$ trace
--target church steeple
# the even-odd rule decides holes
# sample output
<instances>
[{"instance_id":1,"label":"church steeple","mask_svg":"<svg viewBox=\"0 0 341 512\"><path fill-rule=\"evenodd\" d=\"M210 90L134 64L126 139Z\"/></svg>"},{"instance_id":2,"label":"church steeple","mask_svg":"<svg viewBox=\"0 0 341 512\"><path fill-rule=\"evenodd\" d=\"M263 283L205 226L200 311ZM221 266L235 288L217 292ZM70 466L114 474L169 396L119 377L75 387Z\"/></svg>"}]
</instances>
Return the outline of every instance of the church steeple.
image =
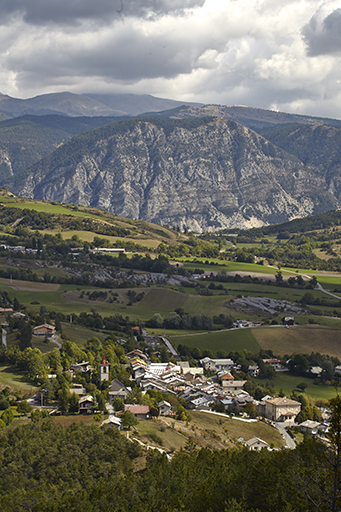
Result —
<instances>
[{"instance_id":1,"label":"church steeple","mask_svg":"<svg viewBox=\"0 0 341 512\"><path fill-rule=\"evenodd\" d=\"M105 355L103 355L102 361L100 365L100 383L102 383L104 381L109 380L109 365L108 363Z\"/></svg>"}]
</instances>

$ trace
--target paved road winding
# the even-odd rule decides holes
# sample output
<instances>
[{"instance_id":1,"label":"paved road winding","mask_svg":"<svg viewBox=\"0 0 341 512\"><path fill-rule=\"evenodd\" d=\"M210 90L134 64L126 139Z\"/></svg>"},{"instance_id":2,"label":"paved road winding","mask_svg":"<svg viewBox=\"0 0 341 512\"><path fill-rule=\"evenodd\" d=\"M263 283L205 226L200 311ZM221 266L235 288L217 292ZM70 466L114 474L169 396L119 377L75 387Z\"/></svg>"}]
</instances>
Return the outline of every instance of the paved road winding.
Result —
<instances>
[{"instance_id":1,"label":"paved road winding","mask_svg":"<svg viewBox=\"0 0 341 512\"><path fill-rule=\"evenodd\" d=\"M292 438L288 433L285 428L284 425L276 421L275 426L279 431L284 439L285 442L287 447L290 449L295 449L296 447L295 441Z\"/></svg>"}]
</instances>

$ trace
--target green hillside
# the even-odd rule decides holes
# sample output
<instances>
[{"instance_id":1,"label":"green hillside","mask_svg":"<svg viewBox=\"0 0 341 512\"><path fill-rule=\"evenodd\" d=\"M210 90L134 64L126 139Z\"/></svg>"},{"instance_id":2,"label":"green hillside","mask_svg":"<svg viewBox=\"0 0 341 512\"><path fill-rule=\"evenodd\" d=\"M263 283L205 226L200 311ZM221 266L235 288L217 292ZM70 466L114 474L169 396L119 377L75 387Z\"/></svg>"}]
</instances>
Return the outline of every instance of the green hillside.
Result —
<instances>
[{"instance_id":1,"label":"green hillside","mask_svg":"<svg viewBox=\"0 0 341 512\"><path fill-rule=\"evenodd\" d=\"M1 224L8 226L7 233L11 232L10 226L14 223L33 231L38 230L44 233L56 234L62 232L64 238L77 237L85 241L89 241L89 237L93 238L97 235L103 235L108 241L112 237L119 237L142 245L146 242L147 246L154 247L162 242L176 244L188 239L188 237L171 229L153 224L146 221L126 219L102 210L71 205L64 205L59 203L31 200L16 197L5 189L1 189L0 198Z\"/></svg>"}]
</instances>

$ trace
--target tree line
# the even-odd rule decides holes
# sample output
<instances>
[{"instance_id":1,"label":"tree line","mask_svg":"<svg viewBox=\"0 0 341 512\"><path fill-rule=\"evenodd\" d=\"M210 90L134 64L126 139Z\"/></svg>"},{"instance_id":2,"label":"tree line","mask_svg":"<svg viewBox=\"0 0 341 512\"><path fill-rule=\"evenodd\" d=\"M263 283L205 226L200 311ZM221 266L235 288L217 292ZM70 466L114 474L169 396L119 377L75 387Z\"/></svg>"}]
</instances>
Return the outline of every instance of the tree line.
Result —
<instances>
[{"instance_id":1,"label":"tree line","mask_svg":"<svg viewBox=\"0 0 341 512\"><path fill-rule=\"evenodd\" d=\"M109 427L75 425L57 429L50 419L42 419L27 425L3 428L0 432L0 483L1 508L4 512L15 510L19 512L26 510L82 511L86 509L94 511L110 510L148 512L158 510L165 512L180 510L202 512L239 511L250 512L291 511L300 512L327 511L336 512L340 510L340 417L341 411L340 396L329 402L332 411L329 444L307 437L293 450L255 452L239 447L219 451L199 448L196 444L194 436L189 439L185 449L175 454L170 461L164 455L152 450L145 455L140 446L129 441L116 430ZM136 471L136 467L144 461L144 468Z\"/></svg>"}]
</instances>

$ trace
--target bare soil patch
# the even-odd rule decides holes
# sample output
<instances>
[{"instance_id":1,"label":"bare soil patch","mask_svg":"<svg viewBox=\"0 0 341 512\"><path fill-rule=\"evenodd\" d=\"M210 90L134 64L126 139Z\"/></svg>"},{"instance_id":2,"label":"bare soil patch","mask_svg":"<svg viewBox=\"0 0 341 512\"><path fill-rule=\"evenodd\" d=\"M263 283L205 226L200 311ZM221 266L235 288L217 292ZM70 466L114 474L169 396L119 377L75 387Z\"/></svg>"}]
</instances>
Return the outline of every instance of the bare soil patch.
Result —
<instances>
[{"instance_id":1,"label":"bare soil patch","mask_svg":"<svg viewBox=\"0 0 341 512\"><path fill-rule=\"evenodd\" d=\"M13 290L24 291L33 291L33 292L37 291L52 292L58 291L60 287L60 284L50 283L30 282L17 280L12 282L12 284L6 283L2 283L8 285L6 286L10 286Z\"/></svg>"}]
</instances>

